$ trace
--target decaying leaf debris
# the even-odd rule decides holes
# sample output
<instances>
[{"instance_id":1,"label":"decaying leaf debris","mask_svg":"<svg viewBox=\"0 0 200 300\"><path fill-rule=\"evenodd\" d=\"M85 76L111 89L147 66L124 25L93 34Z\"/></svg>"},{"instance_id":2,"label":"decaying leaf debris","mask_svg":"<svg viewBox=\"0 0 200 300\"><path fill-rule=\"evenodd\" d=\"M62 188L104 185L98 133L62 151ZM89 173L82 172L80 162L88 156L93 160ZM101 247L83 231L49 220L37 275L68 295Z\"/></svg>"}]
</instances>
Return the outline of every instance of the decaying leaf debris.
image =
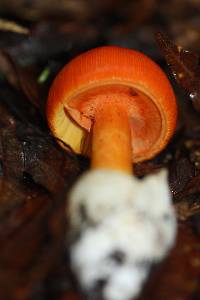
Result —
<instances>
[{"instance_id":1,"label":"decaying leaf debris","mask_svg":"<svg viewBox=\"0 0 200 300\"><path fill-rule=\"evenodd\" d=\"M159 45L165 56L165 58L168 64L175 79L182 88L186 91L189 98L193 104L194 108L198 111L200 111L200 75L199 56L197 53L184 49L180 46L175 45L165 34L159 32L156 36Z\"/></svg>"},{"instance_id":2,"label":"decaying leaf debris","mask_svg":"<svg viewBox=\"0 0 200 300\"><path fill-rule=\"evenodd\" d=\"M76 156L70 149L66 152L59 147L50 134L45 119L45 103L49 86L55 75L67 61L79 53L91 48L105 44L115 44L138 49L151 56L165 68L168 62L171 68L170 74L174 75L179 85L176 92L180 107L179 119L175 136L166 149L153 160L136 165L135 170L137 176L141 177L165 167L169 169L169 181L179 221L179 233L177 243L168 258L160 265L154 268L139 300L196 300L200 298L200 253L199 249L200 235L200 104L200 80L199 65L200 41L198 16L200 12L199 1L180 0L172 1L148 0L129 1L115 0L97 2L93 1L61 1L59 6L52 0L41 1L31 0L29 8L21 1L6 0L1 3L0 50L0 193L0 239L1 243L0 260L0 299L17 300L37 299L47 300L84 299L71 275L68 262L66 241L67 221L65 217L66 197L70 187L81 173L88 168L88 159ZM164 34L158 33L157 39L163 51L155 44L154 33L161 27L162 31L170 33L171 39ZM97 290L93 299L99 299Z\"/></svg>"}]
</instances>

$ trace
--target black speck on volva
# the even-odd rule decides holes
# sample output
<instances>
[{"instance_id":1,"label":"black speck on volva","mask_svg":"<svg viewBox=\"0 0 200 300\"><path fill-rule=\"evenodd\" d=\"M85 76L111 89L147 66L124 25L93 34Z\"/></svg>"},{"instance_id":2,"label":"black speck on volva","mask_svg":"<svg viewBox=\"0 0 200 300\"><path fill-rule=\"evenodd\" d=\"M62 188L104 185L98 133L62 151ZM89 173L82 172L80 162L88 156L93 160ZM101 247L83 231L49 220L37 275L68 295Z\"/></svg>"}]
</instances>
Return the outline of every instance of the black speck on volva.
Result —
<instances>
[{"instance_id":1,"label":"black speck on volva","mask_svg":"<svg viewBox=\"0 0 200 300\"><path fill-rule=\"evenodd\" d=\"M112 254L111 252L110 258L115 261L118 265L120 265L124 263L126 257L124 252L120 250L115 250Z\"/></svg>"}]
</instances>

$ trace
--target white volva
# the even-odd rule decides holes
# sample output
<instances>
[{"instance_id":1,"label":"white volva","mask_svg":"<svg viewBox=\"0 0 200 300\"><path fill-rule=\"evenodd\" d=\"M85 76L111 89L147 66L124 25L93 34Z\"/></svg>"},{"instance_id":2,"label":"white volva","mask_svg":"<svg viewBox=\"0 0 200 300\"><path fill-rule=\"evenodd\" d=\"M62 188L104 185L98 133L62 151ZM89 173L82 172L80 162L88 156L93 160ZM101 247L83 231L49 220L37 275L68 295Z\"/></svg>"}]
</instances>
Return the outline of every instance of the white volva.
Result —
<instances>
[{"instance_id":1,"label":"white volva","mask_svg":"<svg viewBox=\"0 0 200 300\"><path fill-rule=\"evenodd\" d=\"M71 247L71 261L72 267L83 289L88 293L101 285L102 293L105 300L127 300L132 299L138 295L141 289L143 282L147 278L151 265L161 260L167 253L174 243L176 232L176 220L167 181L167 173L164 169L157 174L148 176L141 180L129 175L119 172L107 170L93 170L83 175L71 191L68 210L72 232L79 237Z\"/></svg>"}]
</instances>

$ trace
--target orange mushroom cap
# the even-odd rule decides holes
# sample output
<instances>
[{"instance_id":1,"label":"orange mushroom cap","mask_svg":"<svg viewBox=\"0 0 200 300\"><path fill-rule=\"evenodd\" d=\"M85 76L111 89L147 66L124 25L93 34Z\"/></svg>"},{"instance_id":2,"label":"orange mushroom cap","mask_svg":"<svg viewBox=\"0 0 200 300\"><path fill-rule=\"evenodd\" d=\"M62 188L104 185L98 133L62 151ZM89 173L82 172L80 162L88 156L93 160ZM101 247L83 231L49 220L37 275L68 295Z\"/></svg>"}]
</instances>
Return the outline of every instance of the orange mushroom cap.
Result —
<instances>
[{"instance_id":1,"label":"orange mushroom cap","mask_svg":"<svg viewBox=\"0 0 200 300\"><path fill-rule=\"evenodd\" d=\"M50 129L56 137L72 147L75 152L80 153L84 152L84 141L87 135L91 130L95 111L99 104L112 98L126 105L129 116L131 130L132 144L132 158L133 162L137 162L152 158L152 157L163 149L171 137L175 129L177 114L177 109L175 96L173 90L169 81L165 74L158 65L142 53L129 49L113 46L106 46L93 49L82 54L75 58L64 67L55 79L50 90L47 105L47 116Z\"/></svg>"}]
</instances>

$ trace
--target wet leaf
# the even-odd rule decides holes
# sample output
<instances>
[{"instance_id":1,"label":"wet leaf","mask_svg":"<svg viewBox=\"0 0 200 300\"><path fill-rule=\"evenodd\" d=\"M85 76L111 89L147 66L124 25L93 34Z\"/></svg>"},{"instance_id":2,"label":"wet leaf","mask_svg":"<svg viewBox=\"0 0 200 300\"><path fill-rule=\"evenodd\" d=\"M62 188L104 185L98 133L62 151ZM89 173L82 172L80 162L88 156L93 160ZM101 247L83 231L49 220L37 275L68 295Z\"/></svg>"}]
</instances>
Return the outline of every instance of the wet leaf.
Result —
<instances>
[{"instance_id":1,"label":"wet leaf","mask_svg":"<svg viewBox=\"0 0 200 300\"><path fill-rule=\"evenodd\" d=\"M179 232L177 242L175 248L171 252L167 259L152 273L152 276L144 290L143 296L139 297L140 300L148 299L161 300L175 300L179 299L184 300L193 299L194 290L198 290L199 285L200 267L199 237L195 235L191 228L185 224L181 223L179 225Z\"/></svg>"},{"instance_id":2,"label":"wet leaf","mask_svg":"<svg viewBox=\"0 0 200 300\"><path fill-rule=\"evenodd\" d=\"M171 165L170 176L169 175L170 188L176 200L177 197L176 196L179 192L183 190L185 186L191 179L194 175L194 168L191 162L185 157L181 158L179 158L176 162Z\"/></svg>"},{"instance_id":3,"label":"wet leaf","mask_svg":"<svg viewBox=\"0 0 200 300\"><path fill-rule=\"evenodd\" d=\"M13 120L22 122L23 123L30 126L34 126L36 130L37 127L41 130L48 132L46 123L40 112L38 108L34 107L28 99L24 95L20 90L17 90L4 81L5 82L0 82L0 106L0 110L4 110L7 114L2 114L0 120L4 121L3 120L12 116Z\"/></svg>"},{"instance_id":4,"label":"wet leaf","mask_svg":"<svg viewBox=\"0 0 200 300\"><path fill-rule=\"evenodd\" d=\"M200 237L200 210L199 212L193 215L189 220L191 223L193 229L195 233L199 235Z\"/></svg>"},{"instance_id":5,"label":"wet leaf","mask_svg":"<svg viewBox=\"0 0 200 300\"><path fill-rule=\"evenodd\" d=\"M8 81L10 84L16 87L18 87L18 79L15 72L12 64L8 58L8 57L4 51L0 50L0 71L3 75Z\"/></svg>"},{"instance_id":6,"label":"wet leaf","mask_svg":"<svg viewBox=\"0 0 200 300\"><path fill-rule=\"evenodd\" d=\"M27 99L28 100L29 100L31 104L37 108L41 114L44 114L46 98L47 96L47 92L37 81L37 73L35 68L30 66L25 68L20 66L6 51L1 51L0 54L0 70L3 72L9 83L15 87L23 92Z\"/></svg>"},{"instance_id":7,"label":"wet leaf","mask_svg":"<svg viewBox=\"0 0 200 300\"><path fill-rule=\"evenodd\" d=\"M22 179L25 174L29 174L34 182L44 187L49 191L55 193L61 190L66 186L70 184L77 175L79 171L76 158L73 153L69 152L68 153L58 147L51 139L51 138L38 131L34 131L34 129L30 127L26 127L18 124L17 129L13 128L9 129L3 129L1 137L3 169L5 176Z\"/></svg>"},{"instance_id":8,"label":"wet leaf","mask_svg":"<svg viewBox=\"0 0 200 300\"><path fill-rule=\"evenodd\" d=\"M183 200L185 198L182 198L181 202L175 204L178 219L182 221L185 221L199 213L200 213L200 195L195 195L195 196L192 203L191 203L187 200L189 199Z\"/></svg>"},{"instance_id":9,"label":"wet leaf","mask_svg":"<svg viewBox=\"0 0 200 300\"><path fill-rule=\"evenodd\" d=\"M1 198L1 203L0 240L1 244L0 263L0 299L28 299L37 285L40 284L54 264L59 260L62 252L65 230L65 218L64 214L65 210L64 206L65 202L61 201L62 197L58 196L54 199L48 196L42 190L35 187L26 187L28 185L20 184L16 181L3 178L1 182L0 189L2 197Z\"/></svg>"},{"instance_id":10,"label":"wet leaf","mask_svg":"<svg viewBox=\"0 0 200 300\"><path fill-rule=\"evenodd\" d=\"M189 98L193 104L194 108L198 111L200 111L200 75L199 56L198 54L188 50L184 49L180 46L175 45L168 37L166 34L159 32L156 35L156 39L162 51L174 77L177 82L180 86L182 88L187 92Z\"/></svg>"}]
</instances>

